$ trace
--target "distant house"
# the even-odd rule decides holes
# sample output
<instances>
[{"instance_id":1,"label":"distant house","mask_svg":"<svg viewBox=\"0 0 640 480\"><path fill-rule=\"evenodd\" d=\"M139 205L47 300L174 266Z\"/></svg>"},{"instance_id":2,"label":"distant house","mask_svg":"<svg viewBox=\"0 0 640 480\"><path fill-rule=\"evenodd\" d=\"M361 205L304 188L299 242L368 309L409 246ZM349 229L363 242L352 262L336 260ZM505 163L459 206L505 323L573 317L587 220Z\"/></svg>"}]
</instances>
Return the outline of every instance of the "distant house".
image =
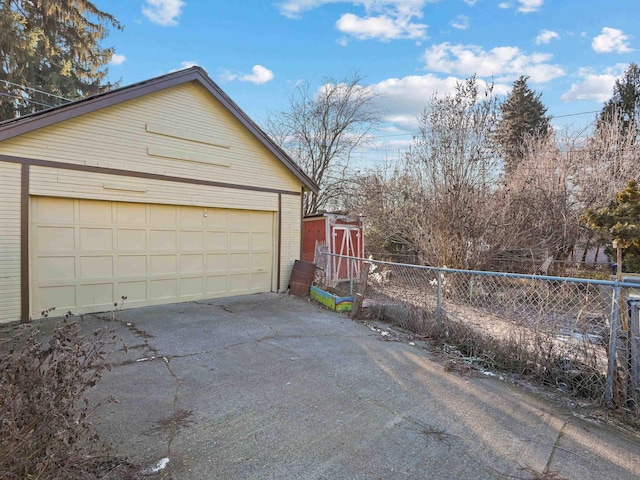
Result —
<instances>
[{"instance_id":1,"label":"distant house","mask_svg":"<svg viewBox=\"0 0 640 480\"><path fill-rule=\"evenodd\" d=\"M294 260L300 257L303 191L317 191L317 187L276 144L198 67L193 67L0 124L0 323L39 317L42 309L55 307L60 314L68 310L77 313L109 310L126 295L125 308L259 292L276 292L285 289Z\"/></svg>"}]
</instances>

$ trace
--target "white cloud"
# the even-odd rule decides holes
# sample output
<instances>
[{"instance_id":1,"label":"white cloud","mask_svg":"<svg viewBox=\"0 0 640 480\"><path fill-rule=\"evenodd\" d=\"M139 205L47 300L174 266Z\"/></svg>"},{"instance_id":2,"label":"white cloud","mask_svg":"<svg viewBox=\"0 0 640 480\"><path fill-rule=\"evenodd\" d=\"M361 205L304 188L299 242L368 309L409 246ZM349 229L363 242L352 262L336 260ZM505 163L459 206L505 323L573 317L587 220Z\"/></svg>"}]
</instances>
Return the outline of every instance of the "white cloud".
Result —
<instances>
[{"instance_id":1,"label":"white cloud","mask_svg":"<svg viewBox=\"0 0 640 480\"><path fill-rule=\"evenodd\" d=\"M183 61L181 62L180 63L180 67L175 69L170 70L169 73L172 73L181 70L187 69L199 65L196 61Z\"/></svg>"},{"instance_id":2,"label":"white cloud","mask_svg":"<svg viewBox=\"0 0 640 480\"><path fill-rule=\"evenodd\" d=\"M376 39L383 41L388 41L392 39L419 39L426 38L427 25L414 21L423 17L423 9L427 3L432 3L440 0L286 0L276 5L282 15L291 18L300 18L304 12L318 8L331 3L347 3L354 7L364 8L364 15L360 15L350 12L343 14L336 22L336 28L341 32L359 40Z\"/></svg>"},{"instance_id":3,"label":"white cloud","mask_svg":"<svg viewBox=\"0 0 640 480\"><path fill-rule=\"evenodd\" d=\"M540 53L526 54L517 47L507 46L494 48L489 51L484 51L481 46L471 45L454 45L447 42L427 48L424 57L427 69L434 71L467 76L476 74L480 77L491 77L500 82L513 80L521 75L529 76L533 83L543 83L564 75L564 71L561 67L548 63L552 58L552 54Z\"/></svg>"},{"instance_id":4,"label":"white cloud","mask_svg":"<svg viewBox=\"0 0 640 480\"><path fill-rule=\"evenodd\" d=\"M119 65L123 64L126 60L126 59L125 55L119 54L113 54L111 59L109 63L111 65Z\"/></svg>"},{"instance_id":5,"label":"white cloud","mask_svg":"<svg viewBox=\"0 0 640 480\"><path fill-rule=\"evenodd\" d=\"M474 6L477 2L477 0L461 0L465 3L470 6Z\"/></svg>"},{"instance_id":6,"label":"white cloud","mask_svg":"<svg viewBox=\"0 0 640 480\"><path fill-rule=\"evenodd\" d=\"M178 19L186 3L181 0L145 0L145 4L142 8L142 13L153 23L163 26L174 26L178 24Z\"/></svg>"},{"instance_id":7,"label":"white cloud","mask_svg":"<svg viewBox=\"0 0 640 480\"><path fill-rule=\"evenodd\" d=\"M461 30L465 30L469 28L469 17L464 15L459 15L449 23L454 28Z\"/></svg>"},{"instance_id":8,"label":"white cloud","mask_svg":"<svg viewBox=\"0 0 640 480\"><path fill-rule=\"evenodd\" d=\"M540 45L541 44L547 44L551 42L551 40L558 39L560 38L560 35L556 32L549 30L541 30L537 37L536 38L536 44Z\"/></svg>"},{"instance_id":9,"label":"white cloud","mask_svg":"<svg viewBox=\"0 0 640 480\"><path fill-rule=\"evenodd\" d=\"M597 73L590 69L584 68L579 70L578 74L582 80L571 85L570 89L561 96L561 100L566 103L574 101L588 101L605 102L611 97L613 88L616 81L628 65L618 65L615 67L606 69L603 73Z\"/></svg>"},{"instance_id":10,"label":"white cloud","mask_svg":"<svg viewBox=\"0 0 640 480\"><path fill-rule=\"evenodd\" d=\"M217 76L217 80L222 83L226 83L234 80L239 76L227 69L220 68L218 71Z\"/></svg>"},{"instance_id":11,"label":"white cloud","mask_svg":"<svg viewBox=\"0 0 640 480\"><path fill-rule=\"evenodd\" d=\"M517 0L519 6L518 6L517 10L522 13L530 13L538 11L542 6L545 0ZM498 7L502 9L507 9L514 8L515 4L509 1L505 1L498 4Z\"/></svg>"},{"instance_id":12,"label":"white cloud","mask_svg":"<svg viewBox=\"0 0 640 480\"><path fill-rule=\"evenodd\" d=\"M237 78L241 81L253 83L257 85L266 83L274 78L274 75L272 71L260 65L255 65L252 69L252 74L243 75Z\"/></svg>"},{"instance_id":13,"label":"white cloud","mask_svg":"<svg viewBox=\"0 0 640 480\"><path fill-rule=\"evenodd\" d=\"M592 42L592 48L597 53L608 53L612 52L621 53L626 53L632 51L628 43L629 37L622 32L624 31L617 29L608 27L604 27L601 32L601 34L595 37Z\"/></svg>"},{"instance_id":14,"label":"white cloud","mask_svg":"<svg viewBox=\"0 0 640 480\"><path fill-rule=\"evenodd\" d=\"M369 88L378 95L377 100L382 111L386 112L384 120L390 123L401 131L417 131L417 119L434 95L443 96L454 92L456 84L463 80L452 76L443 78L430 74L420 76L414 75L401 78L391 78L370 86ZM500 95L506 95L510 89L509 85L497 84L494 88L494 93ZM487 82L479 79L478 84L481 89L487 87Z\"/></svg>"},{"instance_id":15,"label":"white cloud","mask_svg":"<svg viewBox=\"0 0 640 480\"><path fill-rule=\"evenodd\" d=\"M289 18L300 18L303 13L323 6L328 4L339 3L347 3L356 6L363 6L368 13L383 12L391 10L403 14L419 12L428 3L435 3L440 0L285 0L275 5L281 14ZM475 3L476 0L470 0Z\"/></svg>"},{"instance_id":16,"label":"white cloud","mask_svg":"<svg viewBox=\"0 0 640 480\"><path fill-rule=\"evenodd\" d=\"M411 17L390 17L386 15L375 16L359 17L351 13L343 14L336 23L337 29L342 32L360 40L373 39L378 39L384 41L405 38L412 39L425 37L427 25L418 23L413 23L408 19Z\"/></svg>"},{"instance_id":17,"label":"white cloud","mask_svg":"<svg viewBox=\"0 0 640 480\"><path fill-rule=\"evenodd\" d=\"M542 6L545 0L518 0L520 6L517 10L523 13L529 13L538 11Z\"/></svg>"}]
</instances>

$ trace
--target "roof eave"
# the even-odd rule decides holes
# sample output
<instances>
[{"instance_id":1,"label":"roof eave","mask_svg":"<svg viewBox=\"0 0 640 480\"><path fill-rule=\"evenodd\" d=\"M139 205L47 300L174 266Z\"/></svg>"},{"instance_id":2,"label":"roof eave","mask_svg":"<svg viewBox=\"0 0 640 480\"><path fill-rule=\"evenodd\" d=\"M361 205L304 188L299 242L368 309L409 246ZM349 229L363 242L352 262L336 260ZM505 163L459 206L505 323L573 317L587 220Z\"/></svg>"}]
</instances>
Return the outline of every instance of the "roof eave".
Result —
<instances>
[{"instance_id":1,"label":"roof eave","mask_svg":"<svg viewBox=\"0 0 640 480\"><path fill-rule=\"evenodd\" d=\"M144 95L192 81L197 81L203 86L219 101L275 156L284 164L303 185L305 190L318 194L319 188L271 138L234 102L213 82L201 67L193 67L113 90L19 118L0 125L0 142L57 123L140 97Z\"/></svg>"}]
</instances>

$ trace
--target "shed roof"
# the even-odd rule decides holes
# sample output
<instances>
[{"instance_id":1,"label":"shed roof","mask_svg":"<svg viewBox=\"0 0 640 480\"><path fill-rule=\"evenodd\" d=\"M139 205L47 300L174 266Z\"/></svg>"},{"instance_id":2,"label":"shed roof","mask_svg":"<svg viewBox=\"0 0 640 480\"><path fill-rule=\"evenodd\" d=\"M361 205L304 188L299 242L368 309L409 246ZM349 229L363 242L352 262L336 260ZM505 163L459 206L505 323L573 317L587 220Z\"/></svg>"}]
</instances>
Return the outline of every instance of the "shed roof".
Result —
<instances>
[{"instance_id":1,"label":"shed roof","mask_svg":"<svg viewBox=\"0 0 640 480\"><path fill-rule=\"evenodd\" d=\"M154 92L189 82L198 82L214 97L242 124L277 158L297 177L308 190L317 193L319 188L283 150L213 81L201 67L196 66L190 68L170 73L130 85L91 96L20 117L0 122L0 141L30 132L53 124L137 98Z\"/></svg>"}]
</instances>

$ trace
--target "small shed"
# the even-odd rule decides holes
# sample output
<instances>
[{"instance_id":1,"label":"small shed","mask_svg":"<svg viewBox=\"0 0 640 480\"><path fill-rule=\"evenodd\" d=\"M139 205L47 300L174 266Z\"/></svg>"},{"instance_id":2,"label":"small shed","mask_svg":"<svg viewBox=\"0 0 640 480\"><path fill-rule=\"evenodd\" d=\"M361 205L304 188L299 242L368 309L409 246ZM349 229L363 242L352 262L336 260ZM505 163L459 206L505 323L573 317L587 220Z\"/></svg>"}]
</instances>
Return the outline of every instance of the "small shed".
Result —
<instances>
[{"instance_id":1,"label":"small shed","mask_svg":"<svg viewBox=\"0 0 640 480\"><path fill-rule=\"evenodd\" d=\"M332 254L364 258L364 237L361 218L336 212L332 213L325 212L303 217L302 248L302 260L317 263L322 261L316 257L318 251L323 251ZM330 261L322 265L325 269L326 278L336 280L344 280L359 275L360 262L354 262L352 271L350 272L349 263L346 259L337 257L329 257Z\"/></svg>"}]
</instances>

